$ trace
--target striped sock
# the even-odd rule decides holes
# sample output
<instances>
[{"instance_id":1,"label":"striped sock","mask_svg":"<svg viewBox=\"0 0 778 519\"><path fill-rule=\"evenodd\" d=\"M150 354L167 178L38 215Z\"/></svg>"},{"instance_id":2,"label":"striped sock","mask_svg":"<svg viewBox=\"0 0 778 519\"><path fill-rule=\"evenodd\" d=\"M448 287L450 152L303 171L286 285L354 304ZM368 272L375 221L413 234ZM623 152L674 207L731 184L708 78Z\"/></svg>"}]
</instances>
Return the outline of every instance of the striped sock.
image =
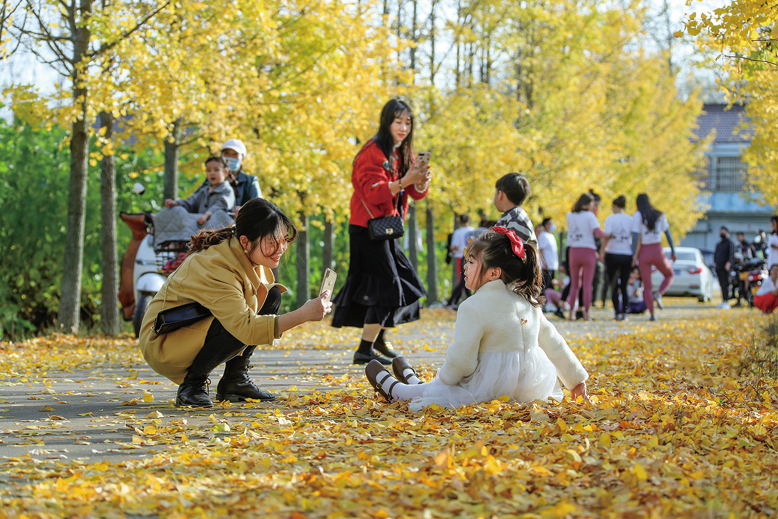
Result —
<instances>
[{"instance_id":1,"label":"striped sock","mask_svg":"<svg viewBox=\"0 0 778 519\"><path fill-rule=\"evenodd\" d=\"M416 374L413 369L407 367L403 372L403 376L408 384L420 384L424 383L416 376Z\"/></svg>"}]
</instances>

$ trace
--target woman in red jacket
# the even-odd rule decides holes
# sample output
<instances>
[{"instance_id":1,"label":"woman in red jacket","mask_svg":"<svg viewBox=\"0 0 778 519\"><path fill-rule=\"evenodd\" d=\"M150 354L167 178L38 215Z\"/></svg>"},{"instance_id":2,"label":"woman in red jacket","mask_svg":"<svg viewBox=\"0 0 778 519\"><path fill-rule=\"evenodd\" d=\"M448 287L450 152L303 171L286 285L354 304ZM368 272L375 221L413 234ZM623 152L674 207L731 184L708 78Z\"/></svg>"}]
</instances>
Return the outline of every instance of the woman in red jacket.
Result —
<instances>
[{"instance_id":1,"label":"woman in red jacket","mask_svg":"<svg viewBox=\"0 0 778 519\"><path fill-rule=\"evenodd\" d=\"M425 290L411 263L403 252L397 239L378 241L371 240L368 233L368 220L394 214L399 209L405 218L410 198L420 200L427 194L431 177L428 166L415 162L412 148L413 116L410 106L400 99L392 99L382 109L378 132L362 148L353 160L352 181L354 189L350 205L349 233L350 237L350 263L347 279L342 289L333 301L336 306L332 323L334 327L351 326L363 329L362 340L353 358L354 364L364 364L374 359L388 365L397 354L388 346L383 329L419 319L419 299L425 295Z\"/></svg>"}]
</instances>

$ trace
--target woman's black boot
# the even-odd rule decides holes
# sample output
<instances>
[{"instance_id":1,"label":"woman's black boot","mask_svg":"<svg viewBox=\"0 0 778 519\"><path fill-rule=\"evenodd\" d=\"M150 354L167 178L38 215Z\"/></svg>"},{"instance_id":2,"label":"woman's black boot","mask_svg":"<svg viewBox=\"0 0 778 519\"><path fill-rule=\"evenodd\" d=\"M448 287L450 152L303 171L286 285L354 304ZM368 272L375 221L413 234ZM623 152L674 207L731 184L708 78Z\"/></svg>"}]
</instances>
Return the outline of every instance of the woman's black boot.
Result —
<instances>
[{"instance_id":1,"label":"woman's black boot","mask_svg":"<svg viewBox=\"0 0 778 519\"><path fill-rule=\"evenodd\" d=\"M400 356L398 353L391 349L391 343L385 341L384 336L384 330L382 329L379 333L376 339L373 344L373 349L382 355L390 359L392 359Z\"/></svg>"},{"instance_id":2,"label":"woman's black boot","mask_svg":"<svg viewBox=\"0 0 778 519\"><path fill-rule=\"evenodd\" d=\"M224 374L217 386L216 400L220 401L227 400L231 402L239 402L248 399L267 401L275 400L275 396L268 392L262 390L250 379L249 374L250 365L248 356L242 355L229 360L226 364Z\"/></svg>"},{"instance_id":3,"label":"woman's black boot","mask_svg":"<svg viewBox=\"0 0 778 519\"><path fill-rule=\"evenodd\" d=\"M176 406L212 407L213 403L210 398L208 392L209 381L207 375L195 375L188 373L178 389L176 400Z\"/></svg>"}]
</instances>

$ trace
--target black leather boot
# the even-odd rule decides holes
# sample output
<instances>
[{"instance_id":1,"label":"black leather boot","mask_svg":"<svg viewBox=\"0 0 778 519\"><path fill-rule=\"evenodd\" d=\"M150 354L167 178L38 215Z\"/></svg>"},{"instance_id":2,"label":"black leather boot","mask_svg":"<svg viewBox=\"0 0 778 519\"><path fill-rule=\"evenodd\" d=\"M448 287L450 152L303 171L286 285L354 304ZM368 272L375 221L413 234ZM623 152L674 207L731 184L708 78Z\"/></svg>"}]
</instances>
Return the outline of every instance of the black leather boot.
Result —
<instances>
[{"instance_id":1,"label":"black leather boot","mask_svg":"<svg viewBox=\"0 0 778 519\"><path fill-rule=\"evenodd\" d=\"M373 349L380 354L387 358L392 359L400 356L398 353L391 349L391 343L384 340L384 330L382 329L378 336L373 344Z\"/></svg>"},{"instance_id":2,"label":"black leather boot","mask_svg":"<svg viewBox=\"0 0 778 519\"><path fill-rule=\"evenodd\" d=\"M271 393L261 390L250 378L248 373L250 368L249 357L245 356L237 356L226 363L224 374L217 386L216 400L220 401L227 400L231 402L239 402L248 399L267 401L275 400L276 397Z\"/></svg>"},{"instance_id":3,"label":"black leather boot","mask_svg":"<svg viewBox=\"0 0 778 519\"><path fill-rule=\"evenodd\" d=\"M179 386L176 399L176 406L212 407L213 403L209 396L208 389L209 381L207 375L195 375L187 373L183 383Z\"/></svg>"}]
</instances>

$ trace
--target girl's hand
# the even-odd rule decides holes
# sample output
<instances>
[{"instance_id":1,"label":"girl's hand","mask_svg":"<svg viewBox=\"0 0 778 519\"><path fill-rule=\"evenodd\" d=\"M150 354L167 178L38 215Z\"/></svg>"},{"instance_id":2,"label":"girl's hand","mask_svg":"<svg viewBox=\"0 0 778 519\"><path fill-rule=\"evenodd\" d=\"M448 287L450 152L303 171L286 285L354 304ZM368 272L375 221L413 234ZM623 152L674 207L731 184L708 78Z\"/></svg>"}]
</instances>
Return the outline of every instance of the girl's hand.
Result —
<instances>
[{"instance_id":1,"label":"girl's hand","mask_svg":"<svg viewBox=\"0 0 778 519\"><path fill-rule=\"evenodd\" d=\"M331 310L332 304L329 300L329 292L325 291L318 297L307 301L301 308L304 317L306 321L321 321Z\"/></svg>"},{"instance_id":2,"label":"girl's hand","mask_svg":"<svg viewBox=\"0 0 778 519\"><path fill-rule=\"evenodd\" d=\"M574 387L571 391L571 398L575 401L579 396L582 397L585 402L589 402L586 384L585 382L581 382Z\"/></svg>"},{"instance_id":3,"label":"girl's hand","mask_svg":"<svg viewBox=\"0 0 778 519\"><path fill-rule=\"evenodd\" d=\"M173 207L178 205L178 203L174 200L170 199L166 199L164 202L164 206L167 208Z\"/></svg>"},{"instance_id":4,"label":"girl's hand","mask_svg":"<svg viewBox=\"0 0 778 519\"><path fill-rule=\"evenodd\" d=\"M634 256L632 260L632 266L638 266L638 260L637 256Z\"/></svg>"},{"instance_id":5,"label":"girl's hand","mask_svg":"<svg viewBox=\"0 0 778 519\"><path fill-rule=\"evenodd\" d=\"M209 213L205 213L197 219L197 223L200 225L202 225L206 223L210 216L210 214Z\"/></svg>"}]
</instances>

